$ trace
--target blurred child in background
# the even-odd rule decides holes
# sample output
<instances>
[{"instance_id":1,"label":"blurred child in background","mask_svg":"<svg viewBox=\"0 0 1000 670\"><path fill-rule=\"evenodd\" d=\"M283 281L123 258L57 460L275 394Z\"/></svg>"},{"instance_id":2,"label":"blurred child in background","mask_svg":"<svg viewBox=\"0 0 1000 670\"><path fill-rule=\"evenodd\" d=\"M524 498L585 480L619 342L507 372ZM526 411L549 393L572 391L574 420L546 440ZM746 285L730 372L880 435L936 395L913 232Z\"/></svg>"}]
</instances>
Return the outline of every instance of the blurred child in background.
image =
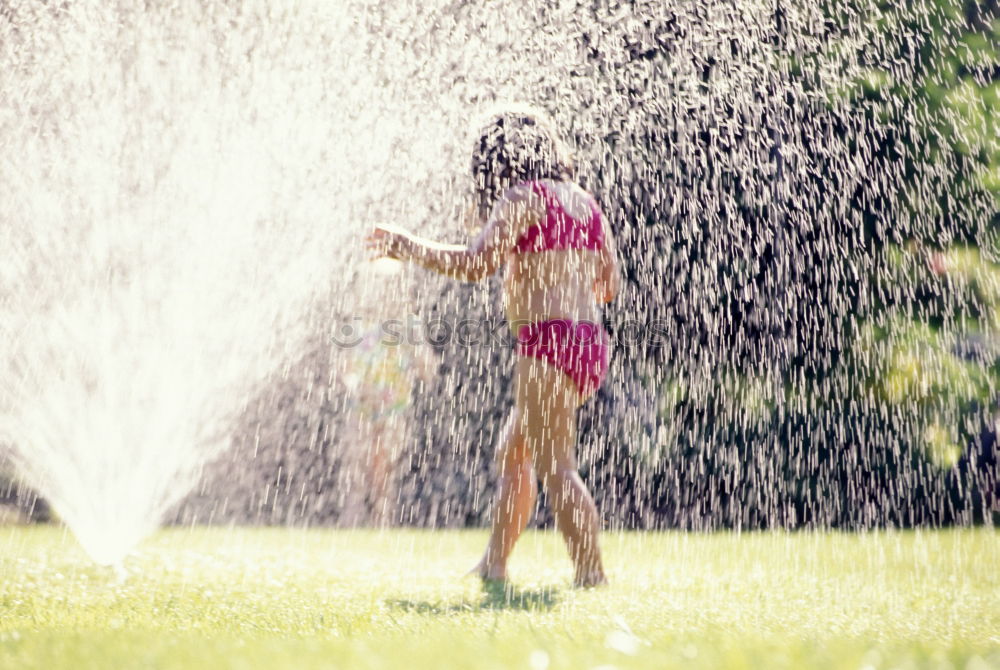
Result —
<instances>
[{"instance_id":1,"label":"blurred child in background","mask_svg":"<svg viewBox=\"0 0 1000 670\"><path fill-rule=\"evenodd\" d=\"M380 527L399 522L396 482L399 459L409 430L411 395L431 376L433 361L429 348L416 341L405 327L411 315L409 282L400 262L384 259L363 266L357 292L361 297L359 308L344 324L338 337L341 378L346 390L345 427L348 433L342 468L342 483L345 493L340 523L351 527L368 525Z\"/></svg>"}]
</instances>

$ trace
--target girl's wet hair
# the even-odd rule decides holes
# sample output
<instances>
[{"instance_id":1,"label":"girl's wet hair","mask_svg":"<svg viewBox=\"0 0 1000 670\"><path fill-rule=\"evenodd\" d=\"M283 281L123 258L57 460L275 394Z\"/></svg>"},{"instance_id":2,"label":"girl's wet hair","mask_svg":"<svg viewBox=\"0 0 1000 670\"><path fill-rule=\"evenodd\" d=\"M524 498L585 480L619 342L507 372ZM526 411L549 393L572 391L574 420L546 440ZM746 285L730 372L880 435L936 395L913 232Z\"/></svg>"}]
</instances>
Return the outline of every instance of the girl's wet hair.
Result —
<instances>
[{"instance_id":1,"label":"girl's wet hair","mask_svg":"<svg viewBox=\"0 0 1000 670\"><path fill-rule=\"evenodd\" d=\"M573 170L570 158L551 127L540 115L531 112L509 111L494 115L483 128L473 148L471 167L480 215L485 218L506 188L522 182L543 179L565 180L573 178Z\"/></svg>"}]
</instances>

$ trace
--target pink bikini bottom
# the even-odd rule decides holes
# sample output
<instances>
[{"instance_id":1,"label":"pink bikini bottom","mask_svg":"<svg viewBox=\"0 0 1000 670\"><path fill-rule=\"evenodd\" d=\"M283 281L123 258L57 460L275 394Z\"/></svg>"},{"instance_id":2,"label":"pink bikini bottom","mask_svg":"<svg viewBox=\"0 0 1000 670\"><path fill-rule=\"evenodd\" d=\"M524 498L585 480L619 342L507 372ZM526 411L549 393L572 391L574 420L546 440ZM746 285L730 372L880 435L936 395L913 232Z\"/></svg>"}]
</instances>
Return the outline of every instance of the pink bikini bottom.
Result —
<instances>
[{"instance_id":1,"label":"pink bikini bottom","mask_svg":"<svg viewBox=\"0 0 1000 670\"><path fill-rule=\"evenodd\" d=\"M566 373L574 382L581 396L587 398L598 389L607 373L610 348L609 336L602 326L593 322L553 319L521 326L518 331L518 355L525 357L531 357L545 361Z\"/></svg>"}]
</instances>

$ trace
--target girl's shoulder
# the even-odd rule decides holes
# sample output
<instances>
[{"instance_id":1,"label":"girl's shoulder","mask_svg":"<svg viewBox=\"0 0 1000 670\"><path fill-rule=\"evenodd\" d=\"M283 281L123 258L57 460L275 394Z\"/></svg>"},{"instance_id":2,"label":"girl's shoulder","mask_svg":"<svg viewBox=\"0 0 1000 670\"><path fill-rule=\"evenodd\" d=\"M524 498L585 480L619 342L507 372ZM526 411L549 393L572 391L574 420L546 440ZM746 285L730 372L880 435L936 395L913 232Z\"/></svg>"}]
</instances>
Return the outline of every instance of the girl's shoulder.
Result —
<instances>
[{"instance_id":1,"label":"girl's shoulder","mask_svg":"<svg viewBox=\"0 0 1000 670\"><path fill-rule=\"evenodd\" d=\"M581 185L572 180L541 179L536 181L526 182L523 184L533 190L533 192L553 195L562 200L568 199L577 200L596 201L595 196Z\"/></svg>"},{"instance_id":2,"label":"girl's shoulder","mask_svg":"<svg viewBox=\"0 0 1000 670\"><path fill-rule=\"evenodd\" d=\"M529 203L537 201L544 191L544 185L539 181L525 181L513 185L507 188L501 196L500 201L510 203Z\"/></svg>"},{"instance_id":3,"label":"girl's shoulder","mask_svg":"<svg viewBox=\"0 0 1000 670\"><path fill-rule=\"evenodd\" d=\"M601 210L595 196L573 180L562 180L546 179L531 183L543 193L547 204L566 210L573 218L587 218L594 208Z\"/></svg>"},{"instance_id":4,"label":"girl's shoulder","mask_svg":"<svg viewBox=\"0 0 1000 670\"><path fill-rule=\"evenodd\" d=\"M541 179L521 182L506 189L497 203L505 206L516 205L522 210L528 208L543 216L547 208L556 202L564 202L569 201L590 203L596 201L593 195L575 182L549 179Z\"/></svg>"},{"instance_id":5,"label":"girl's shoulder","mask_svg":"<svg viewBox=\"0 0 1000 670\"><path fill-rule=\"evenodd\" d=\"M507 220L518 219L537 219L545 215L547 203L543 190L538 187L539 182L521 182L507 188L495 204L492 214L493 217Z\"/></svg>"}]
</instances>

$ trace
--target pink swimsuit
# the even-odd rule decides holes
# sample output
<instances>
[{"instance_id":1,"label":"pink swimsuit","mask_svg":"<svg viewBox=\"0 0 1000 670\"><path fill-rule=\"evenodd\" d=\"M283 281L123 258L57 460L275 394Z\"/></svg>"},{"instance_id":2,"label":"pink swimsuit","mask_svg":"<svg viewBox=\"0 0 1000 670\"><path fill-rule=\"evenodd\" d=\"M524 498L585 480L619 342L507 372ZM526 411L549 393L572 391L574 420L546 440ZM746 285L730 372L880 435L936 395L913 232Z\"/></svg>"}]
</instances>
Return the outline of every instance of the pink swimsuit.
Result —
<instances>
[{"instance_id":1,"label":"pink swimsuit","mask_svg":"<svg viewBox=\"0 0 1000 670\"><path fill-rule=\"evenodd\" d=\"M588 397L598 389L607 373L610 345L608 334L600 324L583 321L578 322L568 319L552 319L525 325L518 330L518 355L543 360L566 373L574 382L581 396ZM548 250L587 249L596 251L603 248L603 221L596 203L591 199L591 216L586 221L575 219L568 214L556 196L540 182L530 182L531 189L543 198L546 206L546 217L542 222L525 231L519 238L514 248L515 253L537 253Z\"/></svg>"}]
</instances>

